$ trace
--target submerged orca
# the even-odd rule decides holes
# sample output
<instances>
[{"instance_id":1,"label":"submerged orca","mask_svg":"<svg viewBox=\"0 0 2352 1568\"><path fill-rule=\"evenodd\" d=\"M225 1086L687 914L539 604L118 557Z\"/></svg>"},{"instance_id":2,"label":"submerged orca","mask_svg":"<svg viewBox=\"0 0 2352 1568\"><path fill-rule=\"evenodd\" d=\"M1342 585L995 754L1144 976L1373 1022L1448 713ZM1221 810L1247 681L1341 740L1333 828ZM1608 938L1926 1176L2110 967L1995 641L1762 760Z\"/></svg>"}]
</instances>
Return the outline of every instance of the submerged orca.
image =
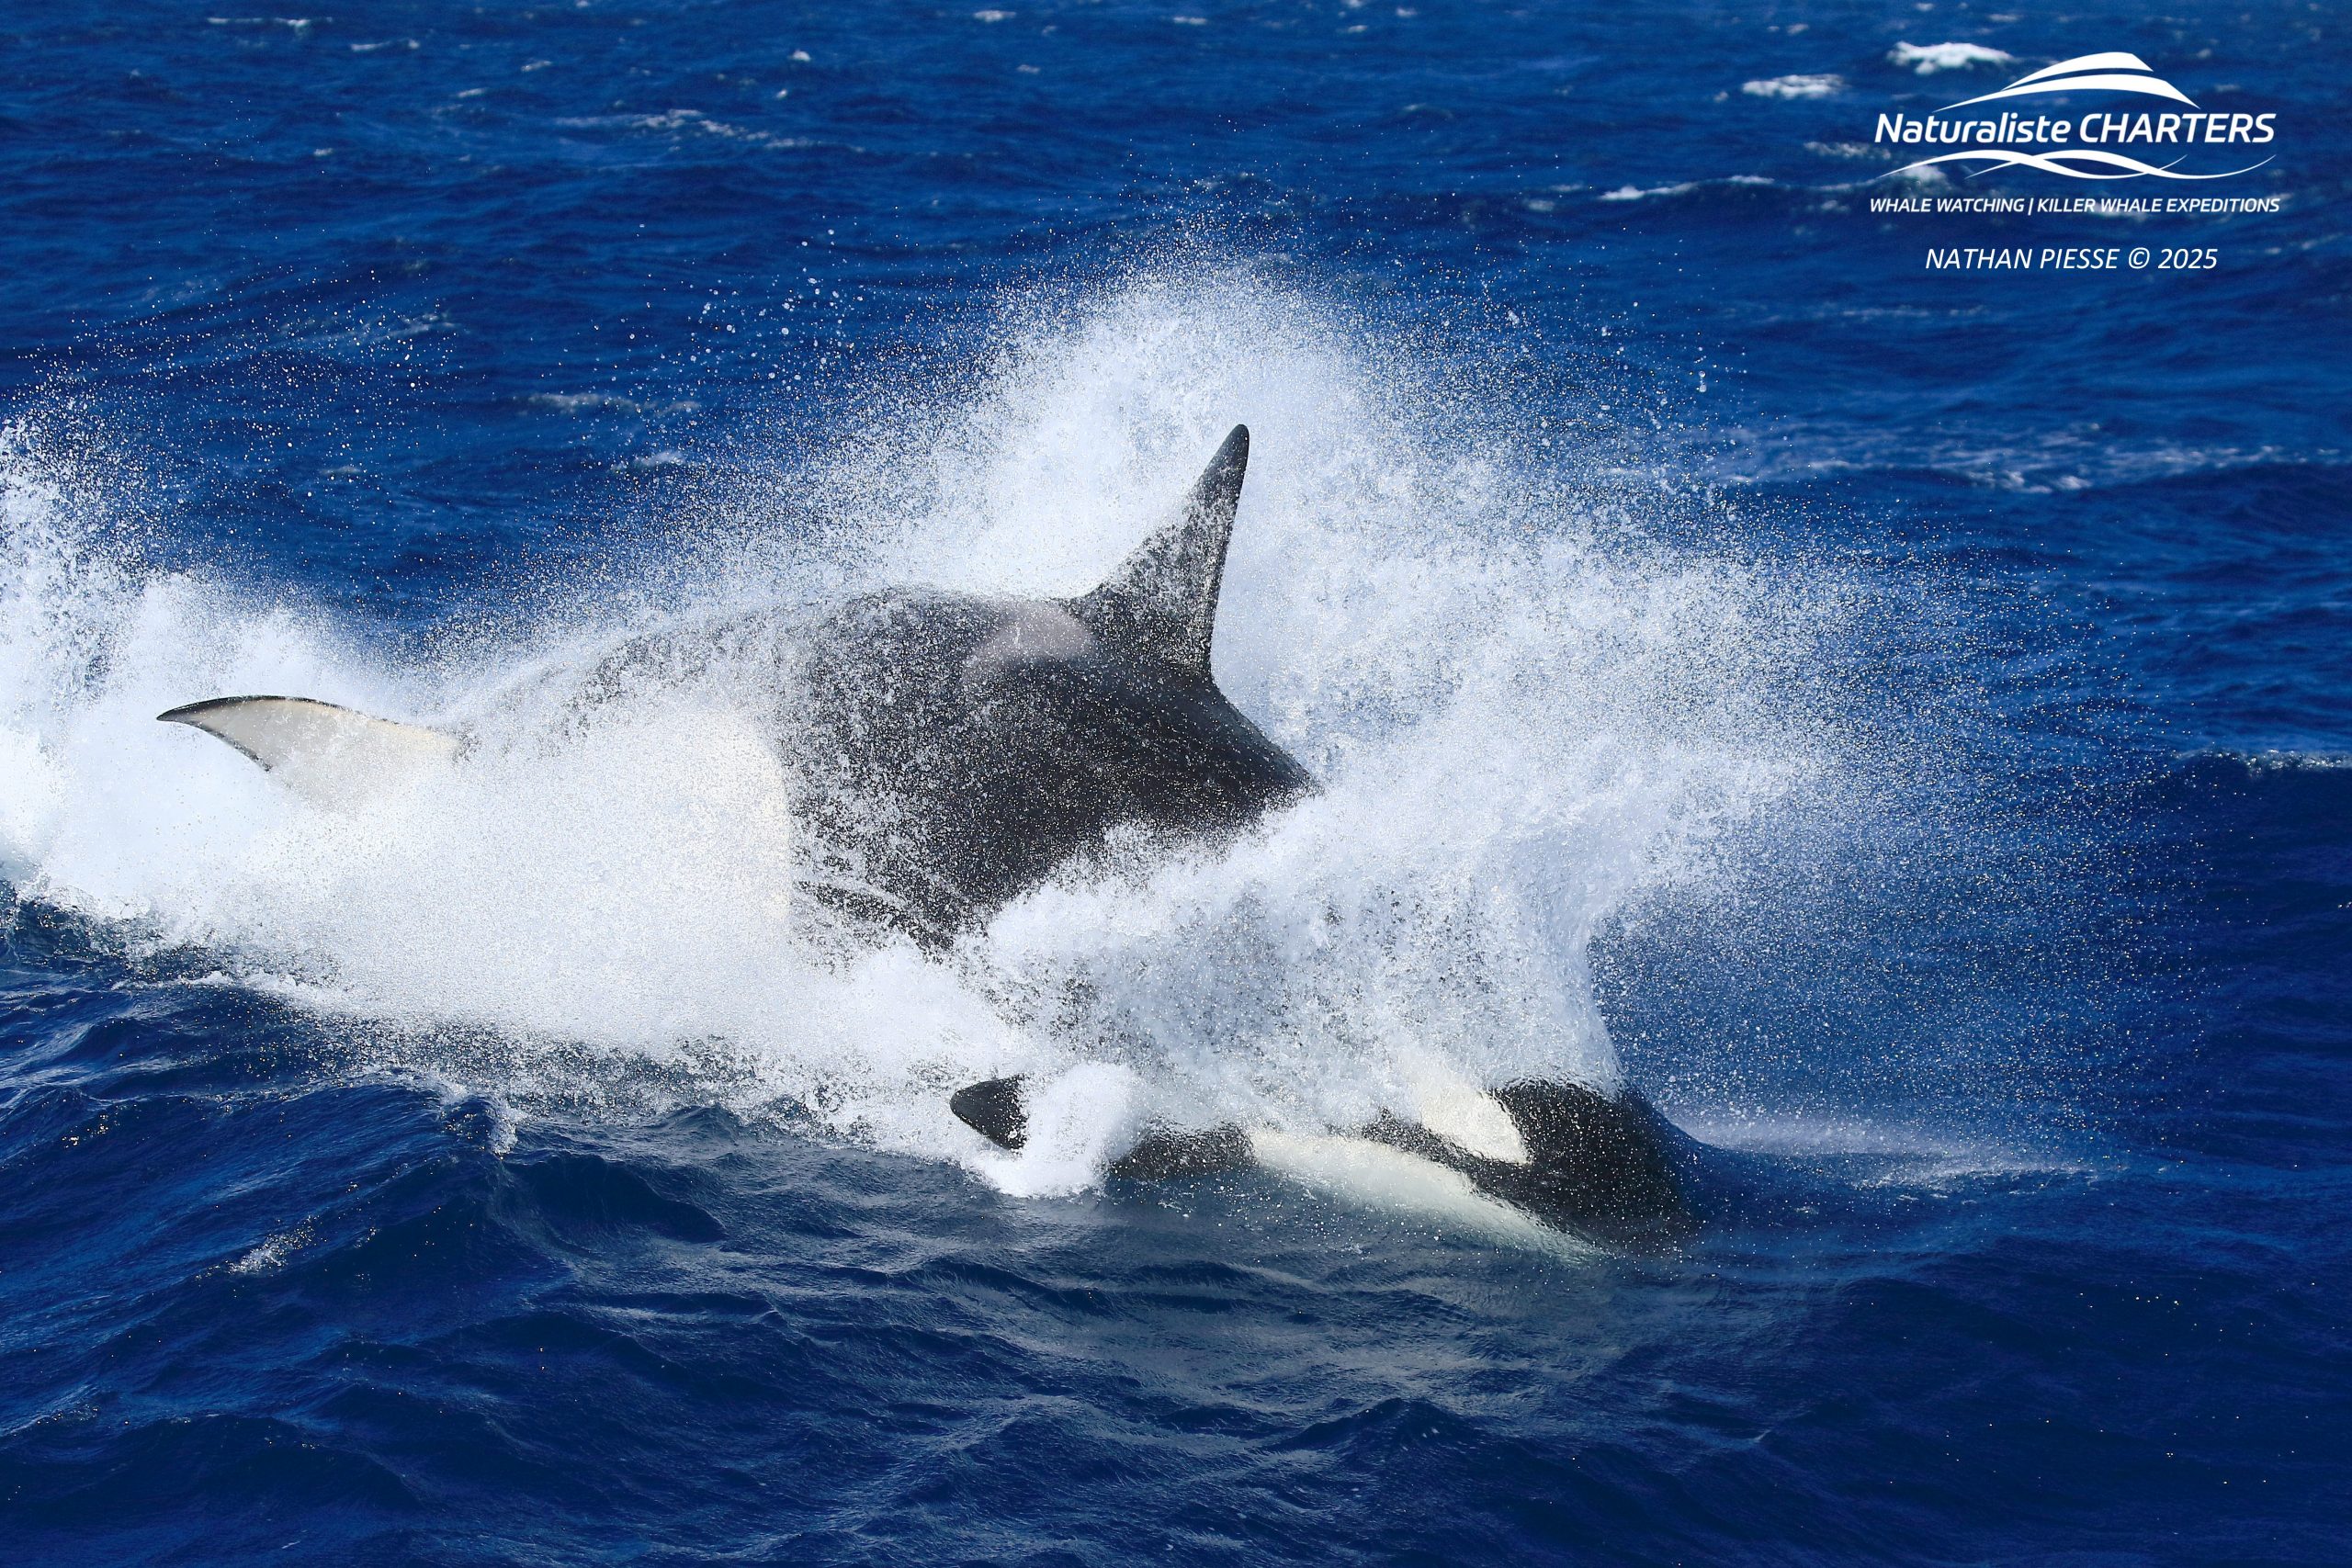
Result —
<instances>
[{"instance_id":1,"label":"submerged orca","mask_svg":"<svg viewBox=\"0 0 2352 1568\"><path fill-rule=\"evenodd\" d=\"M748 617L725 627L728 636L773 641L791 713L777 728L797 819L811 828L800 886L867 942L894 931L935 953L1071 861L1127 832L1188 841L1233 833L1316 787L1308 773L1227 700L1211 676L1211 645L1227 552L1248 462L1249 431L1234 428L1172 519L1092 591L1069 600L1033 600L900 588L863 595L815 618ZM1109 1170L1114 1176L1153 1179L1256 1165L1329 1171L1336 1156L1377 1162L1388 1185L1417 1178L1590 1238L1636 1245L1671 1239L1691 1230L1690 1143L1630 1089L1610 1095L1570 1082L1520 1082L1488 1092L1461 1086L1334 1140L1231 1126L1193 1132L1149 1126ZM218 736L314 800L352 805L386 772L459 756L468 739L302 698L250 695L188 704L158 716ZM1019 1079L995 1079L954 1094L953 1113L1000 1148L1021 1149L1027 1136L1027 1087ZM642 640L614 655L589 685L655 656Z\"/></svg>"}]
</instances>

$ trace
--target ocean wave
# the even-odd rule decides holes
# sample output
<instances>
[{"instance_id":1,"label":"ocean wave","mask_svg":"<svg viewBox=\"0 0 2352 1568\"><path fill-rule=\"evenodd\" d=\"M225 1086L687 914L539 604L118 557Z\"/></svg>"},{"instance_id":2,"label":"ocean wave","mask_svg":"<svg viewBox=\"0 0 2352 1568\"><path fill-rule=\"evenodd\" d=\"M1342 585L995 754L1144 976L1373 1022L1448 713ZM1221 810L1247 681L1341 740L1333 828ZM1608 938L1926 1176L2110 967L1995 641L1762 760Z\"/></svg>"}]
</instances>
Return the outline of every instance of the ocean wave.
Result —
<instances>
[{"instance_id":1,"label":"ocean wave","mask_svg":"<svg viewBox=\"0 0 2352 1568\"><path fill-rule=\"evenodd\" d=\"M587 391L580 392L544 392L529 394L525 401L532 408L560 413L610 412L631 416L665 415L695 412L701 405L695 399L679 399L663 401L643 400L617 393Z\"/></svg>"},{"instance_id":2,"label":"ocean wave","mask_svg":"<svg viewBox=\"0 0 2352 1568\"><path fill-rule=\"evenodd\" d=\"M2332 773L2352 768L2352 751L2280 748L2246 749L2224 747L2185 752L2181 761L2195 767L2218 763L2241 767L2249 774Z\"/></svg>"},{"instance_id":3,"label":"ocean wave","mask_svg":"<svg viewBox=\"0 0 2352 1568\"><path fill-rule=\"evenodd\" d=\"M628 131L701 135L722 141L779 150L803 151L838 145L811 138L771 132L718 119L702 111L689 108L674 108L668 111L562 118L554 122L560 127L572 130Z\"/></svg>"},{"instance_id":4,"label":"ocean wave","mask_svg":"<svg viewBox=\"0 0 2352 1568\"><path fill-rule=\"evenodd\" d=\"M1947 42L1922 46L1898 41L1886 58L1891 64L1911 67L1917 74L1926 75L1984 64L2011 63L2017 57L1994 47L1968 42Z\"/></svg>"},{"instance_id":5,"label":"ocean wave","mask_svg":"<svg viewBox=\"0 0 2352 1568\"><path fill-rule=\"evenodd\" d=\"M2198 445L2160 442L2125 443L2095 427L2064 428L2018 433L1991 431L1935 440L1849 429L1791 424L1715 432L1716 452L1707 469L1720 482L1747 484L1837 474L1930 472L1996 490L2030 494L2068 493L2278 466L2321 468L2341 465L2346 455L2327 450L2295 450L2282 446ZM1867 320L1878 312L1865 310L1844 312Z\"/></svg>"},{"instance_id":6,"label":"ocean wave","mask_svg":"<svg viewBox=\"0 0 2352 1568\"><path fill-rule=\"evenodd\" d=\"M1825 98L1843 93L1847 85L1843 77L1834 73L1796 73L1771 78L1749 80L1742 84L1741 92L1747 96L1782 100L1809 100Z\"/></svg>"},{"instance_id":7,"label":"ocean wave","mask_svg":"<svg viewBox=\"0 0 2352 1568\"><path fill-rule=\"evenodd\" d=\"M1678 182L1653 187L1641 187L1629 185L1600 193L1597 199L1609 202L1622 202L1685 196L1711 189L1726 188L1756 188L1775 186L1780 183L1767 176L1740 175Z\"/></svg>"}]
</instances>

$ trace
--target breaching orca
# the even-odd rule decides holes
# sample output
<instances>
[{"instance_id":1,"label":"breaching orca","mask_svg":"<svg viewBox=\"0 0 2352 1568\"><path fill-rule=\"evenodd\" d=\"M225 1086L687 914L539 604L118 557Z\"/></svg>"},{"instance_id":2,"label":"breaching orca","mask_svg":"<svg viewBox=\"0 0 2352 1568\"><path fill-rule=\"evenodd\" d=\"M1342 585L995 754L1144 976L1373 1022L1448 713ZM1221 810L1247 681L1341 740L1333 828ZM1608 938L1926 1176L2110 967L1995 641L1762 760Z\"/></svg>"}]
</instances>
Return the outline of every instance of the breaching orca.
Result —
<instances>
[{"instance_id":1,"label":"breaching orca","mask_svg":"<svg viewBox=\"0 0 2352 1568\"><path fill-rule=\"evenodd\" d=\"M1093 591L1069 600L1031 600L906 588L865 594L814 617L749 616L720 630L773 645L792 712L776 729L808 846L799 885L857 941L902 936L934 953L1116 832L1188 842L1236 832L1316 787L1307 772L1227 699L1211 676L1211 646L1227 553L1248 463L1249 432L1235 427L1177 513ZM1691 1143L1630 1089L1611 1094L1567 1082L1518 1082L1489 1091L1457 1084L1334 1139L1234 1126L1191 1132L1148 1125L1109 1172L1146 1180L1258 1165L1309 1174L1367 1162L1587 1237L1632 1246L1668 1241L1692 1229ZM220 737L311 799L348 807L390 774L462 755L469 738L301 698L249 695L192 703L158 716ZM1001 1149L1021 1149L1027 1135L1027 1085L999 1078L955 1093L952 1112ZM612 656L589 687L662 654L643 638Z\"/></svg>"}]
</instances>

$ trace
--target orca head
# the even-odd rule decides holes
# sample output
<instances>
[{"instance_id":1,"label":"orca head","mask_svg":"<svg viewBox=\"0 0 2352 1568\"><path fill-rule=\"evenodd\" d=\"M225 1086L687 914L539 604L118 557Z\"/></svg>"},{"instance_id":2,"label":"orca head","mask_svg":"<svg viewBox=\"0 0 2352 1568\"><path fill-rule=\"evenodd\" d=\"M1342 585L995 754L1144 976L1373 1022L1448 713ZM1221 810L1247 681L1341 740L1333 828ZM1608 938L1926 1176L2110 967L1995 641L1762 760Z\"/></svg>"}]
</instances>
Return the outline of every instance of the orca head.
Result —
<instances>
[{"instance_id":1,"label":"orca head","mask_svg":"<svg viewBox=\"0 0 2352 1568\"><path fill-rule=\"evenodd\" d=\"M1637 1250L1669 1246L1700 1228L1690 1194L1697 1145L1628 1086L1611 1095L1570 1080L1526 1079L1491 1091L1522 1137L1525 1158L1510 1164L1482 1160L1469 1174L1481 1190L1521 1207L1547 1224L1620 1247Z\"/></svg>"}]
</instances>

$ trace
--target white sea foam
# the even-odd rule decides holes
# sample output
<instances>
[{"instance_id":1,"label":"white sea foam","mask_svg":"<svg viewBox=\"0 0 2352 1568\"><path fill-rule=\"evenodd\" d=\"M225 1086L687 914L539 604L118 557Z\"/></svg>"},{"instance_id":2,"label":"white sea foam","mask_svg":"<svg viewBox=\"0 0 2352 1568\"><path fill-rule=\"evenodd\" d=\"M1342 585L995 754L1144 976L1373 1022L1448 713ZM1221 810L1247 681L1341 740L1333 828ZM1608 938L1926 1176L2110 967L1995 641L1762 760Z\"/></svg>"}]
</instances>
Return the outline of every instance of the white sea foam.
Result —
<instances>
[{"instance_id":1,"label":"white sea foam","mask_svg":"<svg viewBox=\"0 0 2352 1568\"><path fill-rule=\"evenodd\" d=\"M273 1235L229 1265L229 1272L243 1275L271 1273L283 1267L288 1258L310 1245L313 1238L309 1226L306 1223L288 1231Z\"/></svg>"},{"instance_id":2,"label":"white sea foam","mask_svg":"<svg viewBox=\"0 0 2352 1568\"><path fill-rule=\"evenodd\" d=\"M560 118L555 123L564 130L665 132L678 136L706 136L782 150L805 150L820 144L806 138L782 135L729 122L691 108L675 108L659 113L606 115Z\"/></svg>"},{"instance_id":3,"label":"white sea foam","mask_svg":"<svg viewBox=\"0 0 2352 1568\"><path fill-rule=\"evenodd\" d=\"M1994 47L1967 42L1947 42L1922 46L1898 41L1887 58L1892 64L1912 66L1916 73L1923 75L1989 63L2013 63L2015 56Z\"/></svg>"},{"instance_id":4,"label":"white sea foam","mask_svg":"<svg viewBox=\"0 0 2352 1568\"><path fill-rule=\"evenodd\" d=\"M1719 180L1699 180L1679 182L1654 187L1641 187L1629 185L1600 194L1599 200L1613 202L1638 200L1662 197L1678 197L1702 190L1724 187L1757 187L1770 186L1777 183L1769 176L1741 175L1726 176Z\"/></svg>"},{"instance_id":5,"label":"white sea foam","mask_svg":"<svg viewBox=\"0 0 2352 1568\"><path fill-rule=\"evenodd\" d=\"M1834 73L1794 73L1769 79L1751 80L1744 83L1741 90L1745 95L1775 99L1816 99L1835 96L1844 91L1846 85L1842 77Z\"/></svg>"},{"instance_id":6,"label":"white sea foam","mask_svg":"<svg viewBox=\"0 0 2352 1568\"><path fill-rule=\"evenodd\" d=\"M650 1071L683 1095L758 1114L787 1097L848 1135L962 1163L1015 1191L1082 1187L1136 1117L1240 1118L1300 1137L1347 1126L1440 1069L1487 1083L1536 1072L1609 1082L1617 1064L1586 977L1589 942L1632 899L1714 875L1750 825L1827 767L1797 691L1819 626L1803 584L1649 542L1535 439L1502 388L1429 362L1314 300L1240 281L1147 276L1075 304L1011 307L995 353L945 394L876 383L818 460L740 477L745 514L776 515L780 496L833 520L822 536L760 538L735 557L671 562L673 593L691 611L822 597L854 582L916 579L960 588L1056 594L1082 588L1133 547L1236 420L1257 436L1217 635L1219 682L1327 785L1237 845L1153 863L1110 856L1016 902L944 965L903 948L831 964L797 948L783 775L757 717L759 660L644 682L584 721L563 702L566 678L639 624L634 603L560 596L524 632L453 637L471 651L445 664L400 657L301 602L147 566L118 493L28 424L10 431L0 464L0 870L20 893L101 921L134 956L189 949L238 982L314 1008L361 1062L424 1068L481 1093L591 1101L612 1076ZM469 722L481 741L463 762L354 817L309 809L223 745L153 716L209 694L309 694L401 719ZM1007 1160L949 1117L949 1089L1012 1070L1049 1082L1032 1150Z\"/></svg>"}]
</instances>

